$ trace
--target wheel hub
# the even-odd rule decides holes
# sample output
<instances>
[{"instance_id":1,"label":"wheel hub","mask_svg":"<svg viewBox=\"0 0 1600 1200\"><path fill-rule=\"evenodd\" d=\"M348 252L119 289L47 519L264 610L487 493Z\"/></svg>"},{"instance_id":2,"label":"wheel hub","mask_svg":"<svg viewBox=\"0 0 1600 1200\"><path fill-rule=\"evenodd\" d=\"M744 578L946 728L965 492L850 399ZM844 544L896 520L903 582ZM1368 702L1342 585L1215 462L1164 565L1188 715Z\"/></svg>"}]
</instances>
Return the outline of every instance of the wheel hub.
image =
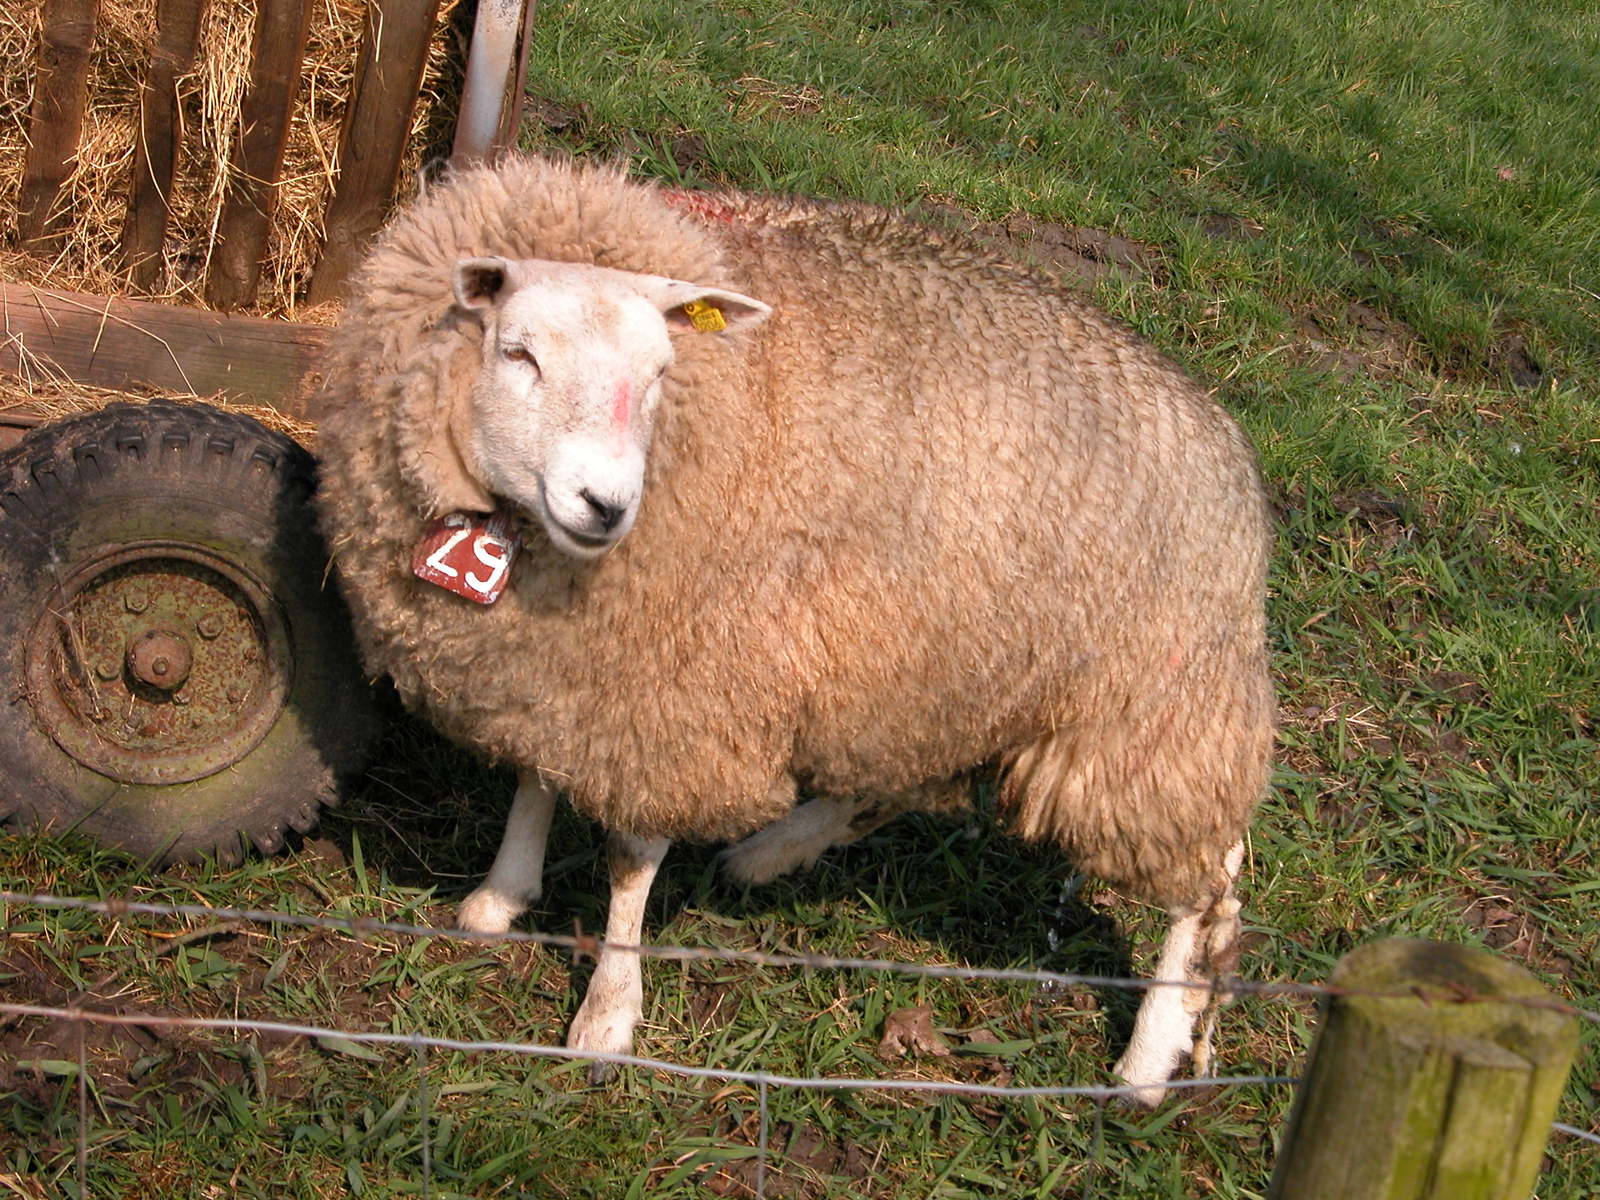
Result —
<instances>
[{"instance_id":1,"label":"wheel hub","mask_svg":"<svg viewBox=\"0 0 1600 1200\"><path fill-rule=\"evenodd\" d=\"M175 692L187 681L193 662L193 654L182 633L170 630L152 630L141 635L129 645L127 656L127 668L139 682L165 692Z\"/></svg>"},{"instance_id":2,"label":"wheel hub","mask_svg":"<svg viewBox=\"0 0 1600 1200\"><path fill-rule=\"evenodd\" d=\"M180 784L214 774L244 757L266 737L284 706L293 674L288 630L274 600L254 578L200 546L152 542L118 546L90 556L59 587L30 632L27 648L28 695L40 724L61 748L86 767L119 781L143 784Z\"/></svg>"}]
</instances>

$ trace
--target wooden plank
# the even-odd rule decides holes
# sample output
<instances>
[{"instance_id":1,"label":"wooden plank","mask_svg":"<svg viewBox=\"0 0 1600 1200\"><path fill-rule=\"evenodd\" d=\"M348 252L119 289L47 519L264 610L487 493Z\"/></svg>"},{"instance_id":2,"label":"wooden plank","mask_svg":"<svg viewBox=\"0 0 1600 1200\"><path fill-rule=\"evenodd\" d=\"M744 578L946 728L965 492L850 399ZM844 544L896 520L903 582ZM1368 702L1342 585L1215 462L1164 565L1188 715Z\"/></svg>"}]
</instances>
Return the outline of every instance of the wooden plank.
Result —
<instances>
[{"instance_id":1,"label":"wooden plank","mask_svg":"<svg viewBox=\"0 0 1600 1200\"><path fill-rule=\"evenodd\" d=\"M241 109L240 126L230 165L230 185L218 225L218 244L212 255L206 282L207 303L223 311L250 303L255 297L277 197L277 186L294 106L298 95L310 15L310 0L259 0L249 86Z\"/></svg>"},{"instance_id":2,"label":"wooden plank","mask_svg":"<svg viewBox=\"0 0 1600 1200\"><path fill-rule=\"evenodd\" d=\"M340 137L337 184L326 213L324 245L308 289L308 301L319 303L339 298L346 278L383 222L393 193L410 128L440 0L371 0L353 88Z\"/></svg>"},{"instance_id":3,"label":"wooden plank","mask_svg":"<svg viewBox=\"0 0 1600 1200\"><path fill-rule=\"evenodd\" d=\"M161 253L170 211L169 200L176 174L181 125L177 80L193 68L205 0L157 0L157 38L142 86L139 138L135 148L127 213L122 235L123 265L132 286L149 292L161 276Z\"/></svg>"},{"instance_id":4,"label":"wooden plank","mask_svg":"<svg viewBox=\"0 0 1600 1200\"><path fill-rule=\"evenodd\" d=\"M98 11L98 0L45 0L41 13L42 35L35 68L35 93L30 119L29 142L18 201L18 238L27 249L49 251L67 225L69 215L59 204L61 190L71 171L79 149L88 85L90 60Z\"/></svg>"},{"instance_id":5,"label":"wooden plank","mask_svg":"<svg viewBox=\"0 0 1600 1200\"><path fill-rule=\"evenodd\" d=\"M307 399L321 378L318 365L329 331L324 327L18 285L0 283L0 370L32 379L62 379L117 390L149 389L202 396L225 395L243 402L269 405L287 414L307 419Z\"/></svg>"}]
</instances>

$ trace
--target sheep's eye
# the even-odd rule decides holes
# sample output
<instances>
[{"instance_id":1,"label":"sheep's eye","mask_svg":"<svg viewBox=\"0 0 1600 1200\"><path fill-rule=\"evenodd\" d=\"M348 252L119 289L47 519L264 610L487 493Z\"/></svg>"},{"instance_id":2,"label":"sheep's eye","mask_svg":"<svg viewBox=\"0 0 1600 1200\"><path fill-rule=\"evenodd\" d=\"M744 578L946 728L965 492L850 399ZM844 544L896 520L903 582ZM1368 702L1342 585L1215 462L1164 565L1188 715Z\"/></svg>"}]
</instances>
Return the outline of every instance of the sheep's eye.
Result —
<instances>
[{"instance_id":1,"label":"sheep's eye","mask_svg":"<svg viewBox=\"0 0 1600 1200\"><path fill-rule=\"evenodd\" d=\"M511 344L502 348L503 357L510 361L537 365L533 355L525 346L518 344Z\"/></svg>"}]
</instances>

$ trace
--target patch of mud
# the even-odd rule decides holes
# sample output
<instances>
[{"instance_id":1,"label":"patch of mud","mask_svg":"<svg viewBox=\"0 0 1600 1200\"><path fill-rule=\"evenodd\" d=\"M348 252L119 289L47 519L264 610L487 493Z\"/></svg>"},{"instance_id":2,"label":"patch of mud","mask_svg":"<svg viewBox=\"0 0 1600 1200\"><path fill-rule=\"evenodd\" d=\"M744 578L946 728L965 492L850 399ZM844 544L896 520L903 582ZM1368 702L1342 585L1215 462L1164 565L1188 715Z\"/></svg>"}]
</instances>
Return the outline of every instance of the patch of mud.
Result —
<instances>
[{"instance_id":1,"label":"patch of mud","mask_svg":"<svg viewBox=\"0 0 1600 1200\"><path fill-rule=\"evenodd\" d=\"M1257 221L1229 213L1213 212L1201 215L1198 220L1200 229L1206 236L1216 240L1251 241L1261 238L1265 232L1265 227Z\"/></svg>"},{"instance_id":2,"label":"patch of mud","mask_svg":"<svg viewBox=\"0 0 1600 1200\"><path fill-rule=\"evenodd\" d=\"M524 119L539 126L548 133L559 135L579 135L586 129L592 117L592 108L586 103L571 105L561 103L549 98L529 93L525 100Z\"/></svg>"},{"instance_id":3,"label":"patch of mud","mask_svg":"<svg viewBox=\"0 0 1600 1200\"><path fill-rule=\"evenodd\" d=\"M1349 381L1365 375L1376 379L1393 378L1425 368L1430 361L1417 334L1408 324L1362 302L1350 302L1340 314L1311 313L1301 316L1292 326L1292 337L1306 363Z\"/></svg>"},{"instance_id":4,"label":"patch of mud","mask_svg":"<svg viewBox=\"0 0 1600 1200\"><path fill-rule=\"evenodd\" d=\"M271 938L252 928L227 927L163 935L151 945L132 944L103 959L110 969L82 989L54 961L19 937L0 941L0 974L7 1000L52 1008L82 1007L115 1015L192 1017L237 1016L267 1020L303 1020L352 1029L384 1028L415 991L412 983L391 986L376 983L395 950L377 940L357 941L331 930ZM113 1024L31 1016L0 1019L0 1095L47 1108L75 1085L81 1057L94 1096L122 1103L132 1112L169 1094L184 1096L220 1085L243 1085L255 1095L291 1100L305 1094L325 1070L320 1051L301 1038L268 1031L237 1032L199 1030L147 1021ZM440 940L427 947L431 965L459 962L482 952L477 946ZM170 973L177 953L193 955L191 969L206 968L205 982L173 992ZM319 1012L287 1011L274 984L323 995ZM533 947L501 948L505 972L526 972Z\"/></svg>"},{"instance_id":5,"label":"patch of mud","mask_svg":"<svg viewBox=\"0 0 1600 1200\"><path fill-rule=\"evenodd\" d=\"M97 1098L128 1101L144 1092L187 1094L206 1084L236 1083L244 1079L247 1055L235 1052L221 1053L201 1034L156 1024L114 1024L82 1022L64 1018L13 1017L0 1021L0 1095L10 1095L42 1108L53 1104L63 1089L74 1088L80 1063ZM9 977L8 998L18 1003L57 1008L81 1006L119 1015L143 1011L143 1005L128 1003L123 997L129 989L112 974L86 989L74 989L53 963L37 958L21 945L11 945L0 956L0 976Z\"/></svg>"},{"instance_id":6,"label":"patch of mud","mask_svg":"<svg viewBox=\"0 0 1600 1200\"><path fill-rule=\"evenodd\" d=\"M872 1174L876 1158L855 1142L829 1137L824 1130L808 1122L800 1124L780 1123L772 1129L769 1139L769 1153L764 1182L764 1194L777 1200L806 1200L838 1194L841 1182L865 1180ZM756 1197L759 1166L755 1157L724 1164L702 1179L701 1185L708 1194L721 1197Z\"/></svg>"},{"instance_id":7,"label":"patch of mud","mask_svg":"<svg viewBox=\"0 0 1600 1200\"><path fill-rule=\"evenodd\" d=\"M707 148L704 139L696 133L684 132L671 138L667 144L667 150L680 172L687 177L700 174L707 163Z\"/></svg>"},{"instance_id":8,"label":"patch of mud","mask_svg":"<svg viewBox=\"0 0 1600 1200\"><path fill-rule=\"evenodd\" d=\"M740 987L736 983L717 980L696 980L690 983L688 998L690 1021L695 1034L704 1034L723 1029L737 1017L740 1003Z\"/></svg>"},{"instance_id":9,"label":"patch of mud","mask_svg":"<svg viewBox=\"0 0 1600 1200\"><path fill-rule=\"evenodd\" d=\"M1546 378L1545 370L1532 354L1523 334L1514 332L1501 335L1489 352L1488 372L1501 378L1513 388L1524 390L1535 390L1543 386Z\"/></svg>"},{"instance_id":10,"label":"patch of mud","mask_svg":"<svg viewBox=\"0 0 1600 1200\"><path fill-rule=\"evenodd\" d=\"M1005 257L1037 267L1072 289L1089 291L1106 278L1134 282L1158 275L1160 257L1154 247L1097 229L1040 220L1024 213L1013 213L1001 222L977 221L958 206L941 198L929 198L913 208L912 214L938 227L961 234Z\"/></svg>"},{"instance_id":11,"label":"patch of mud","mask_svg":"<svg viewBox=\"0 0 1600 1200\"><path fill-rule=\"evenodd\" d=\"M1403 542L1413 541L1420 531L1424 518L1406 498L1370 489L1332 495L1329 501L1337 511L1349 518L1353 524L1366 531L1378 548L1389 549Z\"/></svg>"},{"instance_id":12,"label":"patch of mud","mask_svg":"<svg viewBox=\"0 0 1600 1200\"><path fill-rule=\"evenodd\" d=\"M1514 906L1515 902L1504 895L1474 895L1465 892L1461 898L1460 918L1465 926L1478 932L1487 947L1564 978L1571 976L1576 967L1572 960L1554 949L1544 928L1526 912Z\"/></svg>"}]
</instances>

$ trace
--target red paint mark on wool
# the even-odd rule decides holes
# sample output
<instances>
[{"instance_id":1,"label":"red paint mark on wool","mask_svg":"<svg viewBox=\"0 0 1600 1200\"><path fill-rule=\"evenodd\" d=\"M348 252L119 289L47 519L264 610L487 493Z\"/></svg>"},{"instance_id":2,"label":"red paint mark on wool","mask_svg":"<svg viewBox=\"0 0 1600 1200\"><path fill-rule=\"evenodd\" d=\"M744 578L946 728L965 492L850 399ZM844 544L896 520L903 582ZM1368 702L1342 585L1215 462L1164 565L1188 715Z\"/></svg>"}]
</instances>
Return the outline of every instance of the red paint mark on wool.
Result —
<instances>
[{"instance_id":1,"label":"red paint mark on wool","mask_svg":"<svg viewBox=\"0 0 1600 1200\"><path fill-rule=\"evenodd\" d=\"M663 197L669 205L704 220L731 223L737 218L736 205L728 199L712 192L696 190L668 189L663 192Z\"/></svg>"},{"instance_id":2,"label":"red paint mark on wool","mask_svg":"<svg viewBox=\"0 0 1600 1200\"><path fill-rule=\"evenodd\" d=\"M631 386L625 379L615 385L612 417L613 431L620 444L625 437L629 429L631 414Z\"/></svg>"}]
</instances>

